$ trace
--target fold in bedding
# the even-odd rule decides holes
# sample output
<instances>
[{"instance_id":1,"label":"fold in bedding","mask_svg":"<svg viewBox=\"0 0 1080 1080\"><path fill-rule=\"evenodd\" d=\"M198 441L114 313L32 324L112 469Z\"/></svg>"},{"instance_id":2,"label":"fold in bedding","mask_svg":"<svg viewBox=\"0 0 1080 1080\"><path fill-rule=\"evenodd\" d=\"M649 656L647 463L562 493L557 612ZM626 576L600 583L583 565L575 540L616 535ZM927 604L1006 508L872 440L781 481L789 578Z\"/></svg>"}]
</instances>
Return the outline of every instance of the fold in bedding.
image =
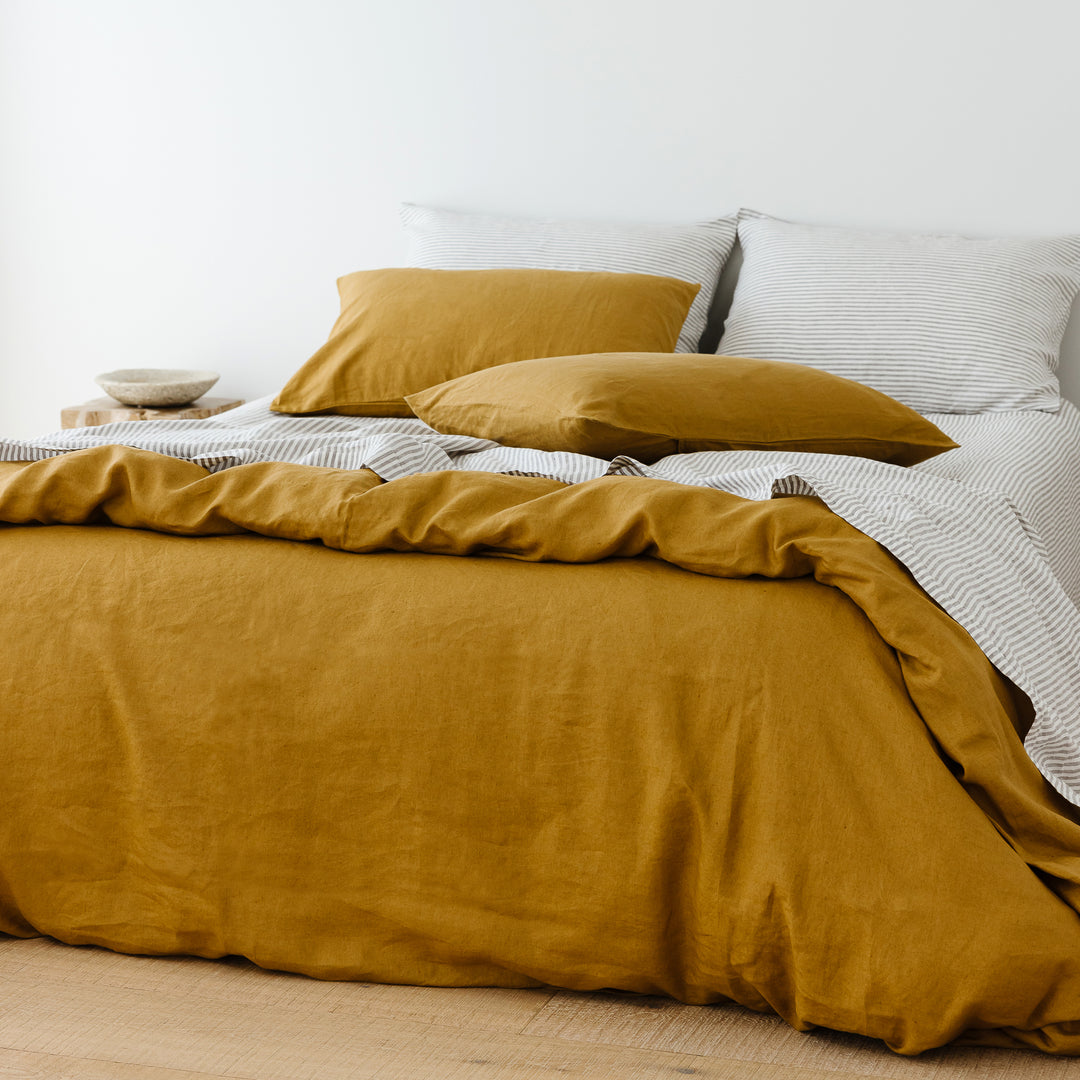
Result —
<instances>
[{"instance_id":1,"label":"fold in bedding","mask_svg":"<svg viewBox=\"0 0 1080 1080\"><path fill-rule=\"evenodd\" d=\"M201 466L139 450L103 446L40 462L0 464L3 722L0 739L0 930L143 953L242 954L263 965L325 977L441 985L605 987L774 1010L798 1028L820 1025L871 1035L908 1054L956 1039L1080 1054L1080 819L1023 751L1029 704L890 553L806 494L753 503L726 492L636 476L607 476L572 485L545 478L447 471L382 482L372 472L260 463L211 474Z\"/></svg>"},{"instance_id":2,"label":"fold in bedding","mask_svg":"<svg viewBox=\"0 0 1080 1080\"><path fill-rule=\"evenodd\" d=\"M213 471L261 461L287 462L333 468L369 468L386 481L419 472L454 468L542 476L574 483L621 470L621 464L581 455L500 446L486 440L437 433L417 418L350 417L337 415L293 416L270 412L268 396L215 417L197 421L162 420L59 431L31 441L0 439L0 461L34 460L89 447L120 443L196 462ZM1055 575L1074 604L1080 605L1080 538L1074 525L1080 512L1080 410L1065 400L1057 413L1033 411L974 414L932 414L926 417L960 444L960 448L913 467L912 474L950 481L959 502L971 491L997 492L1008 499L1047 555ZM680 469L682 454L666 460L680 482L724 487L726 477L743 470L760 468L778 459L797 464L821 459L821 455L794 455L754 451L692 455L704 463L687 475ZM835 475L858 475L862 463L849 457L831 462Z\"/></svg>"}]
</instances>

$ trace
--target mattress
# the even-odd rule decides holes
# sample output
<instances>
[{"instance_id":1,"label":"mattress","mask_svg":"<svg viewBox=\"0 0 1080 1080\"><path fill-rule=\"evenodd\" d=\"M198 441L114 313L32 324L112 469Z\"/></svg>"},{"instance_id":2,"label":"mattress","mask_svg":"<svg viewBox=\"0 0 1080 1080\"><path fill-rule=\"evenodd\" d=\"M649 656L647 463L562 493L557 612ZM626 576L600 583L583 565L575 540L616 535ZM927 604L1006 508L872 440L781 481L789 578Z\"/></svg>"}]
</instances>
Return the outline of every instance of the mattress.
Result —
<instances>
[{"instance_id":1,"label":"mattress","mask_svg":"<svg viewBox=\"0 0 1080 1080\"><path fill-rule=\"evenodd\" d=\"M1033 454L1014 477L1002 432L974 424L956 450L916 470L810 454L682 454L650 465L517 450L436 435L417 421L275 417L259 402L221 417L67 432L0 448L0 585L3 589L4 814L0 816L0 930L139 952L246 956L261 964L323 977L459 985L605 987L774 1010L800 1029L820 1025L871 1035L908 1054L953 1040L1080 1053L1080 829L1073 745L1080 633L1055 504L1068 494L1076 410L1034 422L1049 491L1026 493L1023 478L1040 472Z\"/></svg>"}]
</instances>

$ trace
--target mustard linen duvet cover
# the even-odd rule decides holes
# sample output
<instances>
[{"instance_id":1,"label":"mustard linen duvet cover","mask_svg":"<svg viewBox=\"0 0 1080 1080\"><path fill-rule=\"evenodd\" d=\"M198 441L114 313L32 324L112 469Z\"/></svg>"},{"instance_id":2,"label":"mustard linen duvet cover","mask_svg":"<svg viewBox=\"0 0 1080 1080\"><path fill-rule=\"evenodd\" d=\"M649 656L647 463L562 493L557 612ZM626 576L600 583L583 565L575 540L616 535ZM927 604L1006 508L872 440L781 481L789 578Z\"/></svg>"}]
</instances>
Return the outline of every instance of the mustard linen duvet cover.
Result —
<instances>
[{"instance_id":1,"label":"mustard linen duvet cover","mask_svg":"<svg viewBox=\"0 0 1080 1080\"><path fill-rule=\"evenodd\" d=\"M1025 754L1019 736L1028 708L965 634L881 547L806 496L752 503L716 490L615 476L570 486L544 479L461 472L422 474L383 484L372 473L264 463L217 472L143 451L103 446L36 463L0 464L0 674L0 930L144 953L241 954L262 965L323 977L441 985L603 987L774 1010L800 1029L817 1024L876 1037L909 1054L955 1039L1080 1054L1080 825Z\"/></svg>"}]
</instances>

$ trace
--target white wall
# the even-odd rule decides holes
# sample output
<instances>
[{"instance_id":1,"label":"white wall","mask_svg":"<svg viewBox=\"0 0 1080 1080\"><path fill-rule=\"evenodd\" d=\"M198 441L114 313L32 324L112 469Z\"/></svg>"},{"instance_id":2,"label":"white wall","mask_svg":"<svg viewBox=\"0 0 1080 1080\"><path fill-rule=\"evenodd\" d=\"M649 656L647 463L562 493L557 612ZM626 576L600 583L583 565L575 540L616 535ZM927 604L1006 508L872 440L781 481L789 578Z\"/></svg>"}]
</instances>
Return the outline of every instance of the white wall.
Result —
<instances>
[{"instance_id":1,"label":"white wall","mask_svg":"<svg viewBox=\"0 0 1080 1080\"><path fill-rule=\"evenodd\" d=\"M1080 6L1070 0L912 0L888 5L864 0L361 0L3 0L0 20L0 431L21 436L57 427L59 407L95 396L94 373L120 366L198 366L222 371L219 391L249 398L274 391L323 339L336 313L335 277L351 270L401 262L395 205L407 200L463 209L675 222L713 216L742 204L807 221L995 233L1080 231L1080 151L1078 140ZM1080 398L1080 331L1070 329L1071 397Z\"/></svg>"}]
</instances>

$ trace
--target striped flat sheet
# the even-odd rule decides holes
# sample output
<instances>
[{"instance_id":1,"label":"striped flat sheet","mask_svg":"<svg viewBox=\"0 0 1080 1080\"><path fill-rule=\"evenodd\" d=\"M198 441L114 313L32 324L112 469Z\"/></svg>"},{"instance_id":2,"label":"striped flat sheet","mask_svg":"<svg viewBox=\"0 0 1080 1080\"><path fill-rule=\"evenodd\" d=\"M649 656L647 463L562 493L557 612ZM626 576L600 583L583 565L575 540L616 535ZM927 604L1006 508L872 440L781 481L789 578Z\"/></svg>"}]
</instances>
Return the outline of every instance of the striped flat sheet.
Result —
<instances>
[{"instance_id":1,"label":"striped flat sheet","mask_svg":"<svg viewBox=\"0 0 1080 1080\"><path fill-rule=\"evenodd\" d=\"M931 416L962 447L910 469L862 459L820 454L757 451L671 455L648 467L625 456L609 461L578 455L506 447L484 440L438 434L416 418L292 417L270 412L270 396L210 419L124 423L63 431L29 441L0 440L0 460L36 460L91 446L119 443L194 461L214 471L256 461L281 461L335 468L369 468L388 481L425 470L460 469L543 476L574 484L607 474L636 475L719 489L757 501L785 494L816 494L835 512L896 555L931 596L971 634L990 660L1032 699L1037 716L1024 743L1029 754L1057 791L1080 806L1080 444L1080 412L1066 401L1059 413L1025 412Z\"/></svg>"}]
</instances>

